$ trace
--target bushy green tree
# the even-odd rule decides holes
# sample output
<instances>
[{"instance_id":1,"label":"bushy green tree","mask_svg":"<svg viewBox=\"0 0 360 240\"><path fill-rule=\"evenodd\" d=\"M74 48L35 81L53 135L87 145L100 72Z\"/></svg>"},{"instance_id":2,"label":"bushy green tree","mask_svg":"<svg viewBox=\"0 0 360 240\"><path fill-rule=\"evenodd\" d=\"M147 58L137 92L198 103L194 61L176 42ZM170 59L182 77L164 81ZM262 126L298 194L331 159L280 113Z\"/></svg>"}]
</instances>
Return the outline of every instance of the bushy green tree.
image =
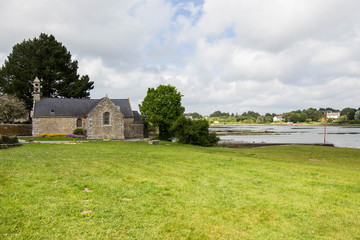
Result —
<instances>
[{"instance_id":1,"label":"bushy green tree","mask_svg":"<svg viewBox=\"0 0 360 240\"><path fill-rule=\"evenodd\" d=\"M267 116L265 116L264 120L265 118L265 123L269 123L273 122L273 116L269 115Z\"/></svg>"},{"instance_id":2,"label":"bushy green tree","mask_svg":"<svg viewBox=\"0 0 360 240\"><path fill-rule=\"evenodd\" d=\"M209 115L209 117L222 117L226 118L230 116L230 114L225 112L217 111L215 111L215 112Z\"/></svg>"},{"instance_id":3,"label":"bushy green tree","mask_svg":"<svg viewBox=\"0 0 360 240\"><path fill-rule=\"evenodd\" d=\"M303 112L299 114L299 122L305 122L307 118L307 117L306 113Z\"/></svg>"},{"instance_id":4,"label":"bushy green tree","mask_svg":"<svg viewBox=\"0 0 360 240\"><path fill-rule=\"evenodd\" d=\"M355 116L356 109L348 107L346 109L345 107L342 111L341 109L340 116L347 116L347 120L354 120L354 116Z\"/></svg>"},{"instance_id":5,"label":"bushy green tree","mask_svg":"<svg viewBox=\"0 0 360 240\"><path fill-rule=\"evenodd\" d=\"M356 120L360 120L360 110L358 110L355 112L354 119Z\"/></svg>"},{"instance_id":6,"label":"bushy green tree","mask_svg":"<svg viewBox=\"0 0 360 240\"><path fill-rule=\"evenodd\" d=\"M293 113L295 112L291 113L290 118L289 116L289 121L292 122L297 123L295 122L299 122L300 114L298 113Z\"/></svg>"},{"instance_id":7,"label":"bushy green tree","mask_svg":"<svg viewBox=\"0 0 360 240\"><path fill-rule=\"evenodd\" d=\"M241 116L254 119L255 119L256 121L257 117L262 116L258 113L253 111L247 111L249 112L244 112Z\"/></svg>"},{"instance_id":8,"label":"bushy green tree","mask_svg":"<svg viewBox=\"0 0 360 240\"><path fill-rule=\"evenodd\" d=\"M26 103L27 109L31 109L33 101L32 98L33 85L32 84L35 77L41 78L42 96L47 97L57 97L88 98L90 94L89 90L93 89L93 82L89 80L88 75L81 76L77 73L78 67L78 62L71 59L71 54L62 43L58 42L53 35L49 35L42 33L39 37L16 44L4 64L0 70L0 92L13 95L20 99Z\"/></svg>"},{"instance_id":9,"label":"bushy green tree","mask_svg":"<svg viewBox=\"0 0 360 240\"><path fill-rule=\"evenodd\" d=\"M211 146L219 141L219 139L214 132L209 132L209 125L208 121L203 119L201 120L194 120L188 119L181 115L173 124L171 128L172 133L181 143L197 145L204 146Z\"/></svg>"},{"instance_id":10,"label":"bushy green tree","mask_svg":"<svg viewBox=\"0 0 360 240\"><path fill-rule=\"evenodd\" d=\"M192 112L194 113L188 113L184 115L189 116L190 116L194 119L201 119L203 116L200 114L196 112Z\"/></svg>"},{"instance_id":11,"label":"bushy green tree","mask_svg":"<svg viewBox=\"0 0 360 240\"><path fill-rule=\"evenodd\" d=\"M150 123L154 126L159 128L159 138L164 140L168 140L171 136L170 128L173 123L180 116L184 113L185 108L181 104L181 100L182 96L180 92L178 92L174 86L168 85L159 85L156 89L152 88L148 88L147 94L143 101L139 106L139 108L143 120Z\"/></svg>"},{"instance_id":12,"label":"bushy green tree","mask_svg":"<svg viewBox=\"0 0 360 240\"><path fill-rule=\"evenodd\" d=\"M264 117L260 116L258 116L256 120L256 123L264 123Z\"/></svg>"},{"instance_id":13,"label":"bushy green tree","mask_svg":"<svg viewBox=\"0 0 360 240\"><path fill-rule=\"evenodd\" d=\"M307 115L308 120L309 119L312 119L312 121L318 121L322 118L324 117L324 112L320 110L318 110L314 108L309 108L305 110L302 111Z\"/></svg>"},{"instance_id":14,"label":"bushy green tree","mask_svg":"<svg viewBox=\"0 0 360 240\"><path fill-rule=\"evenodd\" d=\"M348 121L348 117L346 115L342 115L344 116L340 116L338 119L337 117L336 122L341 124L346 123ZM334 122L335 122L335 121L332 121Z\"/></svg>"}]
</instances>

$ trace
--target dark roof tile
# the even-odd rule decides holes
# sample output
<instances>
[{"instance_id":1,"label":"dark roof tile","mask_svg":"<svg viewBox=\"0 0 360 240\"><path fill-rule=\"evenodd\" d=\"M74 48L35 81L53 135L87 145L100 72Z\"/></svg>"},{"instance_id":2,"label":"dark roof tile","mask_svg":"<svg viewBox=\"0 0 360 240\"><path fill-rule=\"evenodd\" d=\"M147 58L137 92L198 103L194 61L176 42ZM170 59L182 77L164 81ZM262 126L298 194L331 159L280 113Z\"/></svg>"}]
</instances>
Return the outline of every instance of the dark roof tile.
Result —
<instances>
[{"instance_id":1,"label":"dark roof tile","mask_svg":"<svg viewBox=\"0 0 360 240\"><path fill-rule=\"evenodd\" d=\"M34 117L48 117L52 116L65 117L86 117L91 111L102 99L82 99L60 98L43 98L35 104ZM114 105L118 107L125 117L133 117L133 113L132 113L130 104L128 99L111 99ZM54 111L54 113L51 113L52 108Z\"/></svg>"},{"instance_id":2,"label":"dark roof tile","mask_svg":"<svg viewBox=\"0 0 360 240\"><path fill-rule=\"evenodd\" d=\"M134 122L143 122L140 115L138 111L133 111L134 118Z\"/></svg>"}]
</instances>

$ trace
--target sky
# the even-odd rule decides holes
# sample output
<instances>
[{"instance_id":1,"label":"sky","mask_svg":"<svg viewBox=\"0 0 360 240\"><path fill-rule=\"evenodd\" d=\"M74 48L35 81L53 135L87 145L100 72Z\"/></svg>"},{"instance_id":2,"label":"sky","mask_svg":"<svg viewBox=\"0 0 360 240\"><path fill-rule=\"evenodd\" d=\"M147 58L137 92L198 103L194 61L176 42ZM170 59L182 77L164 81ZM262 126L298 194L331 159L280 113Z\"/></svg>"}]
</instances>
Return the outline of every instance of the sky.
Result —
<instances>
[{"instance_id":1,"label":"sky","mask_svg":"<svg viewBox=\"0 0 360 240\"><path fill-rule=\"evenodd\" d=\"M91 92L91 98L101 98L107 95L111 98L130 98L133 110L137 110L145 96L148 88L156 88L159 84L172 85L184 96L182 102L186 112L197 112L206 116L218 110L223 112L242 113L249 110L261 113L280 113L300 109L330 107L341 110L346 107L360 108L360 0L136 0L59 0L0 0L0 64L2 65L16 43L37 37L42 33L51 34L68 49L72 55L79 63L78 71L81 75L88 74L95 87Z\"/></svg>"}]
</instances>

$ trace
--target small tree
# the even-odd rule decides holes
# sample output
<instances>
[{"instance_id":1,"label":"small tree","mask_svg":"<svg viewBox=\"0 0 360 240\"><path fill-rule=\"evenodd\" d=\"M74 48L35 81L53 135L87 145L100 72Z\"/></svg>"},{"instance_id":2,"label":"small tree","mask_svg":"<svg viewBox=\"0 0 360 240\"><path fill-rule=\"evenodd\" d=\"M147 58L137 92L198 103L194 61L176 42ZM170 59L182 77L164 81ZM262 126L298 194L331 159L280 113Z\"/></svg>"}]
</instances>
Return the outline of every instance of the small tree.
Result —
<instances>
[{"instance_id":1,"label":"small tree","mask_svg":"<svg viewBox=\"0 0 360 240\"><path fill-rule=\"evenodd\" d=\"M181 143L205 146L205 147L210 146L218 142L219 139L214 132L209 132L209 125L208 121L203 119L201 120L195 120L187 119L183 116L181 116L172 124L171 130L174 136L178 138Z\"/></svg>"},{"instance_id":2,"label":"small tree","mask_svg":"<svg viewBox=\"0 0 360 240\"><path fill-rule=\"evenodd\" d=\"M340 113L341 116L347 116L347 120L354 120L354 116L356 111L356 109L348 107L346 108L344 108Z\"/></svg>"},{"instance_id":3,"label":"small tree","mask_svg":"<svg viewBox=\"0 0 360 240\"><path fill-rule=\"evenodd\" d=\"M28 111L27 112L25 103L13 96L11 95L5 94L1 96L0 97L0 119L5 120L5 122L10 122L11 119L17 119L25 117L27 117Z\"/></svg>"},{"instance_id":4,"label":"small tree","mask_svg":"<svg viewBox=\"0 0 360 240\"><path fill-rule=\"evenodd\" d=\"M355 112L354 119L356 120L360 120L360 110L358 110Z\"/></svg>"},{"instance_id":5,"label":"small tree","mask_svg":"<svg viewBox=\"0 0 360 240\"><path fill-rule=\"evenodd\" d=\"M159 128L159 138L164 140L168 140L171 136L170 128L174 121L180 116L184 113L185 108L181 104L181 100L182 96L180 92L178 92L174 86L168 85L159 85L156 89L152 88L148 88L147 94L143 101L139 106L139 109L141 113L143 120L154 125L154 126Z\"/></svg>"},{"instance_id":6,"label":"small tree","mask_svg":"<svg viewBox=\"0 0 360 240\"><path fill-rule=\"evenodd\" d=\"M336 122L342 124L347 122L348 120L348 119L347 115L342 115L344 116L340 116L340 117L336 119Z\"/></svg>"},{"instance_id":7,"label":"small tree","mask_svg":"<svg viewBox=\"0 0 360 240\"><path fill-rule=\"evenodd\" d=\"M200 114L196 112L192 113L188 113L187 116L190 116L194 119L201 119L203 116Z\"/></svg>"}]
</instances>

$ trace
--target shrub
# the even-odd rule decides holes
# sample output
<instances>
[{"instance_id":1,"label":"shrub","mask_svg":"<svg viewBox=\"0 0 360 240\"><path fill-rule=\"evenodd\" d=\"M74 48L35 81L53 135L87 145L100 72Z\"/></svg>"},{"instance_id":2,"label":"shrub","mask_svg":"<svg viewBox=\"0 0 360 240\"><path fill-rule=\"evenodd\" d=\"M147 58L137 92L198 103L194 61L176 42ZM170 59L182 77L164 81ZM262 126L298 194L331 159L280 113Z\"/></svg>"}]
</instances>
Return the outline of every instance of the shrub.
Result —
<instances>
[{"instance_id":1,"label":"shrub","mask_svg":"<svg viewBox=\"0 0 360 240\"><path fill-rule=\"evenodd\" d=\"M187 119L183 116L181 116L172 125L171 129L173 136L178 138L179 142L189 144L204 146L210 146L218 142L219 140L215 133L209 133L209 124L207 120L195 120Z\"/></svg>"},{"instance_id":2,"label":"shrub","mask_svg":"<svg viewBox=\"0 0 360 240\"><path fill-rule=\"evenodd\" d=\"M333 123L334 122L334 118L328 118L327 121L327 123Z\"/></svg>"},{"instance_id":3,"label":"shrub","mask_svg":"<svg viewBox=\"0 0 360 240\"><path fill-rule=\"evenodd\" d=\"M1 143L4 144L11 144L18 143L18 140L16 136L6 136L4 134L1 138Z\"/></svg>"},{"instance_id":4,"label":"shrub","mask_svg":"<svg viewBox=\"0 0 360 240\"><path fill-rule=\"evenodd\" d=\"M9 144L10 140L8 136L3 135L2 138L3 145L4 144Z\"/></svg>"},{"instance_id":5,"label":"shrub","mask_svg":"<svg viewBox=\"0 0 360 240\"><path fill-rule=\"evenodd\" d=\"M3 144L2 135L0 135L0 144Z\"/></svg>"},{"instance_id":6,"label":"shrub","mask_svg":"<svg viewBox=\"0 0 360 240\"><path fill-rule=\"evenodd\" d=\"M78 128L74 130L73 133L73 134L78 135L85 135L85 131L81 128Z\"/></svg>"}]
</instances>

